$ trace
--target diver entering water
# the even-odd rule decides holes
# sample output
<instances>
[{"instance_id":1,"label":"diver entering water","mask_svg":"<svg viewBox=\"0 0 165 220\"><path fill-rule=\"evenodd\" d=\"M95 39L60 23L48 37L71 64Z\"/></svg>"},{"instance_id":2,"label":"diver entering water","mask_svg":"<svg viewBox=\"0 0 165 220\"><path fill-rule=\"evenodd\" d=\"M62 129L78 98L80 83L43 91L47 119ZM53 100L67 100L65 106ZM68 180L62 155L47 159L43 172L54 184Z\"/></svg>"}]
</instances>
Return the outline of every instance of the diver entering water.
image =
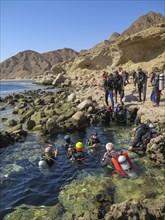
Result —
<instances>
[{"instance_id":1,"label":"diver entering water","mask_svg":"<svg viewBox=\"0 0 165 220\"><path fill-rule=\"evenodd\" d=\"M131 161L131 160L126 152L122 151L121 152L117 152L113 144L113 143L110 142L106 144L106 151L102 159L101 164L102 166L113 165L114 169L115 167L114 173L116 173L122 176L123 177L128 177L128 171L132 170L136 171L136 169L134 165Z\"/></svg>"},{"instance_id":2,"label":"diver entering water","mask_svg":"<svg viewBox=\"0 0 165 220\"><path fill-rule=\"evenodd\" d=\"M150 141L150 139L156 137L158 134L155 128L154 127L150 122L149 126L148 124L141 124L139 121L139 124L137 128L135 130L134 138L133 142L132 142L130 147L127 149L130 151L134 151L134 152L138 151L142 151L145 152L146 150L147 145Z\"/></svg>"},{"instance_id":3,"label":"diver entering water","mask_svg":"<svg viewBox=\"0 0 165 220\"><path fill-rule=\"evenodd\" d=\"M110 123L113 119L113 111L112 107L108 106L109 107L106 107L100 110L96 113L96 117L98 114L101 118L101 123L104 125L109 125Z\"/></svg>"},{"instance_id":4,"label":"diver entering water","mask_svg":"<svg viewBox=\"0 0 165 220\"><path fill-rule=\"evenodd\" d=\"M116 105L115 114L115 118L116 122L121 123L126 123L127 119L127 110L123 102L119 103L118 103L117 107Z\"/></svg>"}]
</instances>

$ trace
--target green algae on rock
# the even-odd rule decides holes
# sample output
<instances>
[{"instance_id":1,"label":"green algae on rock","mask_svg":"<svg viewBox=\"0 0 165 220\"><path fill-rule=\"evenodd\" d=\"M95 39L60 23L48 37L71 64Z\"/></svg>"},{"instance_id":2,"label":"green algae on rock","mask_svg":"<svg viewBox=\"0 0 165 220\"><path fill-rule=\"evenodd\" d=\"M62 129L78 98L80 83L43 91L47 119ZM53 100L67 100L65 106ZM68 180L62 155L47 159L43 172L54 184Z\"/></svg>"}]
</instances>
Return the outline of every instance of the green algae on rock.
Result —
<instances>
[{"instance_id":1,"label":"green algae on rock","mask_svg":"<svg viewBox=\"0 0 165 220\"><path fill-rule=\"evenodd\" d=\"M98 197L102 197L103 195L101 194L104 194L104 199L107 195L106 194L106 190L111 187L114 186L110 183L110 179L105 177L99 176L95 176L87 175L86 177L82 177L80 173L80 176L62 189L59 195L59 199L60 203L64 206L64 209L68 212L73 214L82 213L87 210L87 211L95 209L96 207L99 208ZM109 193L109 204L111 201L112 203L112 198Z\"/></svg>"}]
</instances>

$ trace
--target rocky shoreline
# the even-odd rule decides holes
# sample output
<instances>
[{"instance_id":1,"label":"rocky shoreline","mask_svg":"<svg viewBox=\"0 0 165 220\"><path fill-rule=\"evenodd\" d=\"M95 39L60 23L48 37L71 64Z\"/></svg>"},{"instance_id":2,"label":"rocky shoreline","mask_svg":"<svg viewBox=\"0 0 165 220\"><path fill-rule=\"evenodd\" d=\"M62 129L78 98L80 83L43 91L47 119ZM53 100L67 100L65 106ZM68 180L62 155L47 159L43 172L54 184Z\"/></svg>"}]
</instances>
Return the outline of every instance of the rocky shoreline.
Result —
<instances>
[{"instance_id":1,"label":"rocky shoreline","mask_svg":"<svg viewBox=\"0 0 165 220\"><path fill-rule=\"evenodd\" d=\"M95 114L99 109L104 107L104 93L102 83L102 73L96 73L96 74L81 76L67 76L60 75L56 78L53 84L54 85L59 87L59 91L55 92L38 90L34 91L28 91L18 94L9 95L0 100L1 105L0 110L3 111L7 110L8 108L13 109L12 115L13 115L12 119L2 118L3 123L7 126L7 129L0 133L0 147L4 147L16 141L24 141L29 132L39 132L44 142L48 140L52 134L71 132L75 130L81 130L86 128L99 121ZM72 214L71 213L65 214L65 219L73 219L77 220L90 219L144 219L164 219L165 215L164 210L165 203L162 199L131 200L118 204L113 204L107 193L103 192L98 197L96 208L88 212ZM144 123L150 120L159 132L159 137L153 138L147 146L146 154L147 158L159 166L163 166L165 162L165 150L164 146L165 140L165 104L163 99L164 95L164 91L162 91L162 99L160 103L160 107L153 107L149 99L151 89L148 85L147 101L143 104L128 98L138 95L133 89L133 85L131 83L125 87L125 103L130 112L133 109L138 108L138 115ZM53 213L58 211L61 212L62 209L55 206ZM15 116L17 116L18 120L14 120ZM50 86L54 88L50 82Z\"/></svg>"}]
</instances>

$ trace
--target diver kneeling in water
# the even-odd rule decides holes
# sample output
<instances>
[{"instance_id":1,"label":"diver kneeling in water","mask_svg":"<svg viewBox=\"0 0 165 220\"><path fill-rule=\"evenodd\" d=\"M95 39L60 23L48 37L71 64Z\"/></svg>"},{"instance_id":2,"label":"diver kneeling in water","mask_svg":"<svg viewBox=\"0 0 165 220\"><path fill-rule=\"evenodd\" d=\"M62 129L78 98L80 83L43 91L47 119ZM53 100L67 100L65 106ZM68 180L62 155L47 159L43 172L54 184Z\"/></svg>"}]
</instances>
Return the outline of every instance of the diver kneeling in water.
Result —
<instances>
[{"instance_id":1,"label":"diver kneeling in water","mask_svg":"<svg viewBox=\"0 0 165 220\"><path fill-rule=\"evenodd\" d=\"M152 124L150 122L149 126L148 124L142 124L139 120L138 125L138 126L135 130L134 136L134 140L131 144L131 146L127 149L130 151L135 151L133 152L137 153L137 151L143 151L143 154L146 150L147 145L150 141L150 139L156 137L158 134L156 130Z\"/></svg>"},{"instance_id":2,"label":"diver kneeling in water","mask_svg":"<svg viewBox=\"0 0 165 220\"><path fill-rule=\"evenodd\" d=\"M54 150L52 149L52 145L48 144L44 151L44 153L41 157L41 159L38 164L40 168L47 168L45 167L53 165L56 161L55 159L56 159L58 153L58 149Z\"/></svg>"},{"instance_id":3,"label":"diver kneeling in water","mask_svg":"<svg viewBox=\"0 0 165 220\"><path fill-rule=\"evenodd\" d=\"M131 160L126 152L120 151L122 152L117 152L115 149L114 145L111 143L107 143L106 146L106 150L107 150L102 159L101 164L102 166L113 165L114 169L115 167L114 173L116 173L122 176L123 177L129 177L129 172L132 170L136 172L136 168L135 167L131 161Z\"/></svg>"}]
</instances>

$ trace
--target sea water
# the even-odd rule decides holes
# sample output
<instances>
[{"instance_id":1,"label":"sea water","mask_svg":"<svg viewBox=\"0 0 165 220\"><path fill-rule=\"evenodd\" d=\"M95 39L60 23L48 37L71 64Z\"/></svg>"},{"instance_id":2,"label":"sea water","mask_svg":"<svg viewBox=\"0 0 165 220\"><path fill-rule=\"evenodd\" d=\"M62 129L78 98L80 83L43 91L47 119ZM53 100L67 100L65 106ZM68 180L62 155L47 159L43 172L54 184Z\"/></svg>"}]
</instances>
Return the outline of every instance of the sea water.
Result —
<instances>
[{"instance_id":1,"label":"sea water","mask_svg":"<svg viewBox=\"0 0 165 220\"><path fill-rule=\"evenodd\" d=\"M12 95L14 93L18 93L22 92L26 90L31 90L42 89L46 86L40 85L36 85L33 80L8 80L4 81L0 81L0 97L3 97L7 95Z\"/></svg>"}]
</instances>

